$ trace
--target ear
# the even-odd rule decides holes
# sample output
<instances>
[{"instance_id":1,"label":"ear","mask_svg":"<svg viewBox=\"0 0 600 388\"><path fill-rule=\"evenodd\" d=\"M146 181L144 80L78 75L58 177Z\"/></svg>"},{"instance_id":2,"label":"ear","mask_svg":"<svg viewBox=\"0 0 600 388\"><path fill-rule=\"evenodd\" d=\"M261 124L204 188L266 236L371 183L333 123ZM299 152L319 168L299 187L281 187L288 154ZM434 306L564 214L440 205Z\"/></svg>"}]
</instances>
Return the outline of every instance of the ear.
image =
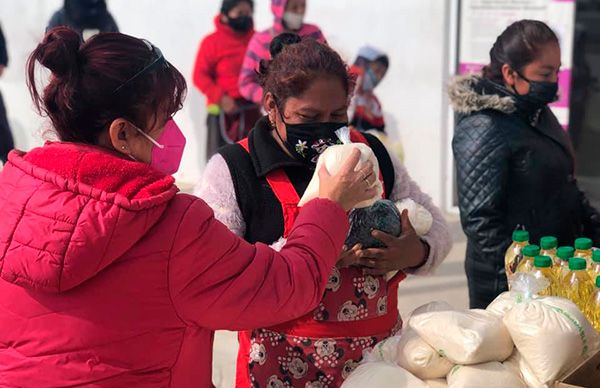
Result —
<instances>
[{"instance_id":1,"label":"ear","mask_svg":"<svg viewBox=\"0 0 600 388\"><path fill-rule=\"evenodd\" d=\"M271 92L267 92L264 98L263 102L263 106L269 117L270 122L275 123L277 118L277 110L278 108L274 97L272 93Z\"/></svg>"},{"instance_id":2,"label":"ear","mask_svg":"<svg viewBox=\"0 0 600 388\"><path fill-rule=\"evenodd\" d=\"M221 14L220 19L222 23L227 24L229 21L229 17L225 14Z\"/></svg>"},{"instance_id":3,"label":"ear","mask_svg":"<svg viewBox=\"0 0 600 388\"><path fill-rule=\"evenodd\" d=\"M505 84L509 86L514 87L516 80L515 75L515 71L511 69L511 68L508 64L504 64L502 67L502 71L503 77Z\"/></svg>"},{"instance_id":4,"label":"ear","mask_svg":"<svg viewBox=\"0 0 600 388\"><path fill-rule=\"evenodd\" d=\"M131 152L130 148L129 143L131 139L138 135L137 131L130 122L122 118L118 118L113 121L110 126L108 132L111 143L115 150L124 154L129 155Z\"/></svg>"}]
</instances>

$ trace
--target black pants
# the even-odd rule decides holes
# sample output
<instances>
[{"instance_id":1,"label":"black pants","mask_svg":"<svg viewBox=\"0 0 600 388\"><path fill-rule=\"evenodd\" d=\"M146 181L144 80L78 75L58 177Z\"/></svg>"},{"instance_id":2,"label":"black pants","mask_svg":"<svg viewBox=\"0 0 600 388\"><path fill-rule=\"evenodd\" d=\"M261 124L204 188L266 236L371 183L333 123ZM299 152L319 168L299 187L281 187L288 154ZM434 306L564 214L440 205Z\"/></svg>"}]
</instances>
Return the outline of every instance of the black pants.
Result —
<instances>
[{"instance_id":1,"label":"black pants","mask_svg":"<svg viewBox=\"0 0 600 388\"><path fill-rule=\"evenodd\" d=\"M7 118L6 111L3 99L0 92L0 160L2 163L6 163L8 154L14 147L13 137L12 136Z\"/></svg>"},{"instance_id":2,"label":"black pants","mask_svg":"<svg viewBox=\"0 0 600 388\"><path fill-rule=\"evenodd\" d=\"M475 309L484 309L500 294L508 290L508 282L503 267L498 263L487 262L480 257L468 247L467 250L467 256L465 262L465 271L467 276L469 293L470 308ZM486 259L491 260L491 258Z\"/></svg>"}]
</instances>

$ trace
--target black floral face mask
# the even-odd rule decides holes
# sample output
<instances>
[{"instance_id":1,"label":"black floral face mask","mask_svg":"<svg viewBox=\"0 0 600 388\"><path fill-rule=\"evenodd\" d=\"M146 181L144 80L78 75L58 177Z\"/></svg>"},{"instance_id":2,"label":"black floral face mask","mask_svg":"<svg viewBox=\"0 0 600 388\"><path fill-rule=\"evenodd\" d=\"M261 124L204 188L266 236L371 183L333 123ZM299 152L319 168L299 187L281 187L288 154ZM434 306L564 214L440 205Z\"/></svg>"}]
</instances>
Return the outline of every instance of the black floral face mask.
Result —
<instances>
[{"instance_id":1,"label":"black floral face mask","mask_svg":"<svg viewBox=\"0 0 600 388\"><path fill-rule=\"evenodd\" d=\"M316 165L319 156L329 147L338 144L342 144L335 131L348 125L346 122L320 122L296 124L287 124L280 112L281 119L286 128L287 139L284 143L286 147L294 156L312 167Z\"/></svg>"}]
</instances>

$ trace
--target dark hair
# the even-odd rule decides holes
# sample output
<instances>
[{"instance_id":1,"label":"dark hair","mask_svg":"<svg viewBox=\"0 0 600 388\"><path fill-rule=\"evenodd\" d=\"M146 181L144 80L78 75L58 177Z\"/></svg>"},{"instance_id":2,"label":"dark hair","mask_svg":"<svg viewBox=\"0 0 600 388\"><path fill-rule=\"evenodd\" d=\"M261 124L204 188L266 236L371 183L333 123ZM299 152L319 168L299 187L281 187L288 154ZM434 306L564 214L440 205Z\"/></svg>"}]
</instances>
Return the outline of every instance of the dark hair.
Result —
<instances>
[{"instance_id":1,"label":"dark hair","mask_svg":"<svg viewBox=\"0 0 600 388\"><path fill-rule=\"evenodd\" d=\"M491 80L500 84L504 83L502 72L502 66L507 63L514 71L521 71L527 65L532 62L538 57L540 49L546 44L552 42L558 43L558 39L555 33L545 23L534 20L522 20L514 23L504 30L497 39L490 51L490 64L483 68L483 77Z\"/></svg>"},{"instance_id":2,"label":"dark hair","mask_svg":"<svg viewBox=\"0 0 600 388\"><path fill-rule=\"evenodd\" d=\"M380 63L387 68L389 68L389 58L387 55L383 55L378 57L372 62Z\"/></svg>"},{"instance_id":3,"label":"dark hair","mask_svg":"<svg viewBox=\"0 0 600 388\"><path fill-rule=\"evenodd\" d=\"M27 67L28 71L27 84L38 112L48 115L60 139L64 141L96 144L101 133L109 128L112 121L120 117L125 118L140 128L147 128L149 118L157 119L157 113L173 114L181 108L186 93L186 82L181 73L165 60L163 65L143 73L117 92L114 91L155 60L157 55L146 41L118 33L100 33L83 43L78 33L66 27L58 27L49 31L28 59ZM52 72L49 82L40 96L35 76L36 61Z\"/></svg>"},{"instance_id":4,"label":"dark hair","mask_svg":"<svg viewBox=\"0 0 600 388\"><path fill-rule=\"evenodd\" d=\"M223 0L220 12L221 14L226 15L234 8L239 4L243 2L245 2L249 4L253 10L254 8L254 4L253 0Z\"/></svg>"},{"instance_id":5,"label":"dark hair","mask_svg":"<svg viewBox=\"0 0 600 388\"><path fill-rule=\"evenodd\" d=\"M347 66L338 53L325 44L318 42L311 38L301 38L297 35L292 33L282 33L273 39L270 46L270 53L273 60L261 60L258 72L259 83L263 88L263 96L270 91L276 98L278 104L282 105L290 97L298 96L308 89L312 82L320 75L338 77L349 97L353 91L355 80L350 74Z\"/></svg>"}]
</instances>

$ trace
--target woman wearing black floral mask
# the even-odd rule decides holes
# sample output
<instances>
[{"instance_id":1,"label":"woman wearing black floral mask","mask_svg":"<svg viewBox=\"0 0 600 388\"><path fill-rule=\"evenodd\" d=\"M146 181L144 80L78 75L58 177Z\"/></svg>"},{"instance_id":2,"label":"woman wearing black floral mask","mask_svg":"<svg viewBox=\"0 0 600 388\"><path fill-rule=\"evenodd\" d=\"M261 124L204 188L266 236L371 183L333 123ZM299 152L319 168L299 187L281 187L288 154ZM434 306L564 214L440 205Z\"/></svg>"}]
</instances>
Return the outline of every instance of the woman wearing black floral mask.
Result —
<instances>
[{"instance_id":1,"label":"woman wearing black floral mask","mask_svg":"<svg viewBox=\"0 0 600 388\"><path fill-rule=\"evenodd\" d=\"M600 218L597 210L590 206L584 194L578 189L574 174L574 156L570 138L547 105L558 99L558 76L561 64L561 53L557 36L548 26L539 21L523 20L510 25L498 38L490 52L490 64L484 68L483 76L458 77L450 87L450 96L457 118L453 147L457 170L458 196L462 222L468 241L465 267L469 283L471 308L484 308L500 293L507 289L507 280L504 271L504 253L510 244L512 231L518 226L523 226L530 232L530 241L537 242L544 235L556 236L561 245L571 245L576 237L585 235L600 243Z\"/></svg>"},{"instance_id":2,"label":"woman wearing black floral mask","mask_svg":"<svg viewBox=\"0 0 600 388\"><path fill-rule=\"evenodd\" d=\"M329 47L312 39L300 39L296 34L282 34L273 40L271 48L272 61L263 61L258 72L264 90L263 107L268 114L258 121L246 140L223 149L209 161L196 193L213 208L216 217L237 234L249 241L280 245L291 229L298 207L298 203L314 173L318 156L328 147L339 142L336 131L348 125L347 110L354 84L347 67L338 54ZM420 274L428 273L446 256L450 242L444 218L427 195L422 193L403 167L374 136L353 131L351 140L369 145L377 157L387 198L395 201L410 198L426 207L434 217L434 226L421 240L410 224L406 213L402 216L403 234L398 238L374 231L374 236L384 242L386 247L382 249L363 249L357 246L340 254L339 268L333 269L327 290L318 309L308 315L283 325L241 333L237 375L237 387L249 387L252 380L261 386L315 386L319 384L338 386L361 359L363 350L395 332L401 323L396 306L398 282L404 277L403 271L390 278L385 276L388 272L400 270ZM321 364L315 361L321 357L329 357L331 362ZM371 175L365 178L374 182L378 178Z\"/></svg>"}]
</instances>

